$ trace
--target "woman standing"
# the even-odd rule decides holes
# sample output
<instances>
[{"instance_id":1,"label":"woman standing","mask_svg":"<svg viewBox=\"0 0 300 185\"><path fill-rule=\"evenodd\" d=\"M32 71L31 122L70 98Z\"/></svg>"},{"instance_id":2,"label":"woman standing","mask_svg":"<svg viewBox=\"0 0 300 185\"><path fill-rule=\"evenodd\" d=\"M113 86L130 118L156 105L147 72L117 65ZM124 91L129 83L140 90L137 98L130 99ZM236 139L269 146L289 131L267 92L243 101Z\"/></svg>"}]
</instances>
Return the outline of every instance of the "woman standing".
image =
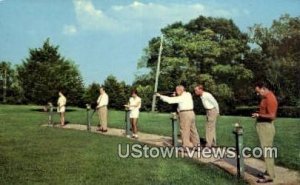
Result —
<instances>
[{"instance_id":1,"label":"woman standing","mask_svg":"<svg viewBox=\"0 0 300 185\"><path fill-rule=\"evenodd\" d=\"M129 100L129 104L128 104L124 106L130 110L129 116L132 130L132 133L133 131L132 137L137 139L138 138L137 131L137 126L139 115L139 110L141 107L141 99L138 95L138 94L137 90L133 90L131 93L131 96Z\"/></svg>"},{"instance_id":2,"label":"woman standing","mask_svg":"<svg viewBox=\"0 0 300 185\"><path fill-rule=\"evenodd\" d=\"M57 108L57 112L60 113L60 122L61 126L64 126L65 124L65 120L66 102L67 101L65 96L63 95L62 91L59 91L59 97L57 103L58 107Z\"/></svg>"}]
</instances>

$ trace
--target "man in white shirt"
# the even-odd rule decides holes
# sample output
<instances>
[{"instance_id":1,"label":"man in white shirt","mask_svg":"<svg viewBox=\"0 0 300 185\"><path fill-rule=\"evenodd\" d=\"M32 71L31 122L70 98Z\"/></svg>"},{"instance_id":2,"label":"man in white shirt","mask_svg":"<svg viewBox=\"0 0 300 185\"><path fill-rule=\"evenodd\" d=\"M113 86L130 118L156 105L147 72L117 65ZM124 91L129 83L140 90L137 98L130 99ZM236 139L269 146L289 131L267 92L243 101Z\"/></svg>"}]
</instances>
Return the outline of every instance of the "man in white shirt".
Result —
<instances>
[{"instance_id":1,"label":"man in white shirt","mask_svg":"<svg viewBox=\"0 0 300 185\"><path fill-rule=\"evenodd\" d=\"M216 124L217 118L219 114L219 106L216 100L211 93L204 91L203 85L197 85L194 90L196 95L200 96L203 105L206 110L207 121L206 124L206 140L207 144L205 145L208 147L216 146Z\"/></svg>"},{"instance_id":2,"label":"man in white shirt","mask_svg":"<svg viewBox=\"0 0 300 185\"><path fill-rule=\"evenodd\" d=\"M99 96L97 101L97 105L96 109L98 110L98 114L100 122L100 127L96 131L107 132L107 111L108 113L107 107L109 100L109 98L105 91L103 87L100 87L99 92L100 92L100 96Z\"/></svg>"},{"instance_id":3,"label":"man in white shirt","mask_svg":"<svg viewBox=\"0 0 300 185\"><path fill-rule=\"evenodd\" d=\"M65 124L65 118L66 104L67 100L65 96L63 95L62 91L59 91L59 97L57 103L58 107L57 108L57 112L60 113L60 118L61 126L64 126Z\"/></svg>"},{"instance_id":4,"label":"man in white shirt","mask_svg":"<svg viewBox=\"0 0 300 185\"><path fill-rule=\"evenodd\" d=\"M158 93L156 94L161 100L170 104L178 104L178 109L180 124L180 130L182 141L182 145L184 148L187 147L191 148L196 147L198 146L200 141L199 138L198 132L196 126L195 119L194 106L192 96L189 92L186 92L183 86L181 85L180 85L176 87L176 92L177 96L173 97L170 97L162 95Z\"/></svg>"}]
</instances>

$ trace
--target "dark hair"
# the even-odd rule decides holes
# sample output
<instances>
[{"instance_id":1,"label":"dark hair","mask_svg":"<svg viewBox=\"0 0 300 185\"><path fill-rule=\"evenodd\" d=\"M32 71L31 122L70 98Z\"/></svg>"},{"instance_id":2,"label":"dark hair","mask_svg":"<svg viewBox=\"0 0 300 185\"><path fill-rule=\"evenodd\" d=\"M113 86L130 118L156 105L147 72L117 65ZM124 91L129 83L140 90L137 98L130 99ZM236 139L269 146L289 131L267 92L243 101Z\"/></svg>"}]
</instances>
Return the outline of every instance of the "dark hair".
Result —
<instances>
[{"instance_id":1,"label":"dark hair","mask_svg":"<svg viewBox=\"0 0 300 185\"><path fill-rule=\"evenodd\" d=\"M268 84L266 82L260 81L256 83L255 86L255 87L264 88L269 88Z\"/></svg>"},{"instance_id":2,"label":"dark hair","mask_svg":"<svg viewBox=\"0 0 300 185\"><path fill-rule=\"evenodd\" d=\"M196 86L198 89L204 90L204 89L203 85L200 84Z\"/></svg>"},{"instance_id":3,"label":"dark hair","mask_svg":"<svg viewBox=\"0 0 300 185\"><path fill-rule=\"evenodd\" d=\"M131 94L137 94L138 96L138 91L135 89L134 88L131 92Z\"/></svg>"}]
</instances>

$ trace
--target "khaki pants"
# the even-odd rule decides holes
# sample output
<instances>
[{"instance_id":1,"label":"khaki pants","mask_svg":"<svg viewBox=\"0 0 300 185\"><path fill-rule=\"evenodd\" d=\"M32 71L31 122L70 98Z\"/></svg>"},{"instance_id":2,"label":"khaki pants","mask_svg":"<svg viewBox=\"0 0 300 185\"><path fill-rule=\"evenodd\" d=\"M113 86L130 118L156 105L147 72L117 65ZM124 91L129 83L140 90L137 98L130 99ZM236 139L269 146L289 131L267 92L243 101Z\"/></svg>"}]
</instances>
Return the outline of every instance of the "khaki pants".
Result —
<instances>
[{"instance_id":1,"label":"khaki pants","mask_svg":"<svg viewBox=\"0 0 300 185\"><path fill-rule=\"evenodd\" d=\"M200 142L198 132L196 127L195 118L195 113L192 111L186 111L184 112L179 112L180 130L182 141L183 148L184 147L197 147Z\"/></svg>"},{"instance_id":2,"label":"khaki pants","mask_svg":"<svg viewBox=\"0 0 300 185\"><path fill-rule=\"evenodd\" d=\"M98 114L100 122L100 128L103 128L101 129L106 130L107 128L107 106L102 106L104 107L100 107L98 110Z\"/></svg>"},{"instance_id":3,"label":"khaki pants","mask_svg":"<svg viewBox=\"0 0 300 185\"><path fill-rule=\"evenodd\" d=\"M263 153L265 153L265 147L272 147L273 145L273 141L275 134L275 130L274 123L264 122L260 122L256 123L256 128L260 142ZM274 166L275 168L274 162L274 158L270 156L266 157L265 156L265 160L266 170L268 173L271 179L274 179L275 177L275 173Z\"/></svg>"},{"instance_id":4,"label":"khaki pants","mask_svg":"<svg viewBox=\"0 0 300 185\"><path fill-rule=\"evenodd\" d=\"M214 146L216 146L216 124L218 113L217 114L217 109L214 108L206 111L207 121L205 126L206 134L206 140L207 144L205 144L209 147Z\"/></svg>"}]
</instances>

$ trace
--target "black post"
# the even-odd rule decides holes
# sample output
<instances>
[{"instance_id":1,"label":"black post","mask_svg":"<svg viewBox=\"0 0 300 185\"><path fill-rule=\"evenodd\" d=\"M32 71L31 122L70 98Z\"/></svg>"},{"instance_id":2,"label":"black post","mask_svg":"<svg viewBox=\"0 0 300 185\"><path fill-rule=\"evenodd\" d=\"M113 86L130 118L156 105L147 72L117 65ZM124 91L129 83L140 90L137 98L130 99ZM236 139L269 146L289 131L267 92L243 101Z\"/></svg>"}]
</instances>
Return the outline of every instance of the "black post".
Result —
<instances>
[{"instance_id":1,"label":"black post","mask_svg":"<svg viewBox=\"0 0 300 185\"><path fill-rule=\"evenodd\" d=\"M178 130L177 126L178 128L177 123L177 114L175 113L171 113L171 117L170 120L171 118L172 130L172 145L175 147L179 146L178 145L178 134L177 131L178 133L177 129Z\"/></svg>"},{"instance_id":2,"label":"black post","mask_svg":"<svg viewBox=\"0 0 300 185\"><path fill-rule=\"evenodd\" d=\"M235 125L235 128L233 132L235 136L236 146L237 164L237 177L239 178L244 177L244 160L242 151L243 149L243 127L241 127L237 122Z\"/></svg>"},{"instance_id":3,"label":"black post","mask_svg":"<svg viewBox=\"0 0 300 185\"><path fill-rule=\"evenodd\" d=\"M126 108L125 109L125 121L124 119L125 123L125 133L126 137L130 137L131 133L130 128L131 127L130 124L130 120L129 116L130 110Z\"/></svg>"},{"instance_id":4,"label":"black post","mask_svg":"<svg viewBox=\"0 0 300 185\"><path fill-rule=\"evenodd\" d=\"M90 115L91 105L90 104L86 104L87 114L87 130L90 131L91 131L91 120L89 119L91 119Z\"/></svg>"},{"instance_id":5,"label":"black post","mask_svg":"<svg viewBox=\"0 0 300 185\"><path fill-rule=\"evenodd\" d=\"M53 105L50 101L48 104L49 113L48 114L48 126L52 126L53 127L54 126L53 117Z\"/></svg>"}]
</instances>

